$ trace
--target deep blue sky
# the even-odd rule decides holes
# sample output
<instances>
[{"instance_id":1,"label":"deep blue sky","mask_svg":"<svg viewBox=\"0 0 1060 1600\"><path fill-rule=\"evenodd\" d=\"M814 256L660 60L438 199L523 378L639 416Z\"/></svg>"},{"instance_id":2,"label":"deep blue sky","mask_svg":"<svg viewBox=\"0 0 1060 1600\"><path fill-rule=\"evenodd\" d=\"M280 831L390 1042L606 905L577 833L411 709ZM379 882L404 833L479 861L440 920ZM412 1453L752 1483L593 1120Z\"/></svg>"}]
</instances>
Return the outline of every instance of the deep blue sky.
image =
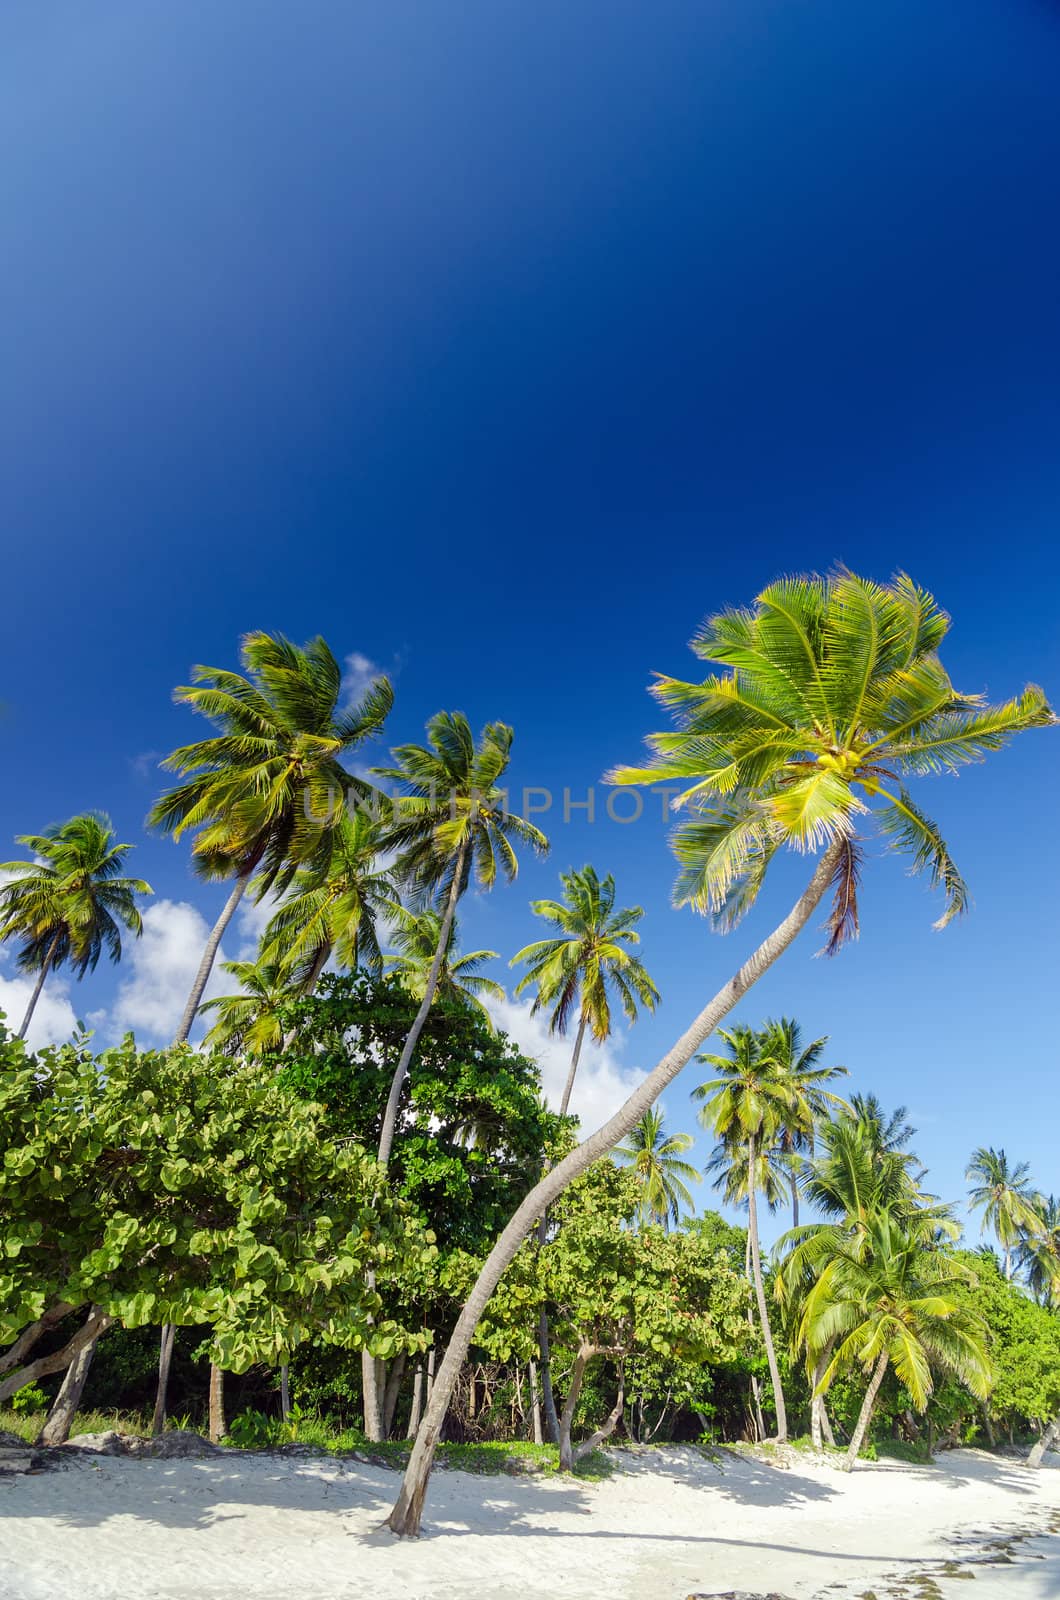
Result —
<instances>
[{"instance_id":1,"label":"deep blue sky","mask_svg":"<svg viewBox=\"0 0 1060 1600\"><path fill-rule=\"evenodd\" d=\"M142 819L160 783L153 759L197 730L168 697L195 660L230 665L247 627L323 635L395 672L394 738L413 738L440 705L516 725L515 782L584 789L659 722L645 689L651 669L689 673L686 641L708 610L749 599L772 575L844 562L879 578L902 566L935 591L956 621L945 659L960 687L1004 696L1034 678L1060 698L1056 542L1060 521L1060 8L1041 0L612 0L602 3L173 4L126 0L90 7L37 0L0 17L0 409L0 493L4 528L0 837L94 806L107 808L160 895L214 913L222 895L192 879L185 850L143 836ZM860 947L824 964L808 938L743 1008L747 1021L787 1009L832 1039L856 1084L910 1105L938 1188L956 1197L969 1148L990 1141L1031 1160L1042 1185L1060 1189L1056 1165L1055 942L1057 741L1037 733L983 769L923 787L977 896L973 917L937 936L928 896L890 861L872 863ZM565 826L553 815L554 858L464 914L465 942L510 952L535 934L525 901L552 889L556 869L591 859L647 910L643 947L666 1003L620 1047L626 1066L650 1065L797 882L787 867L754 921L726 942L667 904L672 868L661 822ZM114 1007L115 981L102 971L73 997L79 1014ZM682 1084L665 1101L675 1121L690 1122Z\"/></svg>"}]
</instances>

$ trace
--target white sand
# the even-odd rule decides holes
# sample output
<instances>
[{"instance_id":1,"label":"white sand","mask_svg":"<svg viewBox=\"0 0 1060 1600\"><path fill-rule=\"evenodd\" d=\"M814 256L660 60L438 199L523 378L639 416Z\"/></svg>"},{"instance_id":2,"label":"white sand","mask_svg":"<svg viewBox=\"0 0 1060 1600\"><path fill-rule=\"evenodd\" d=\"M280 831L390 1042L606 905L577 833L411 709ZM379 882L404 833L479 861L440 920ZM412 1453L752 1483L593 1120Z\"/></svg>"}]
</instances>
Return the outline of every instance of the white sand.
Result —
<instances>
[{"instance_id":1,"label":"white sand","mask_svg":"<svg viewBox=\"0 0 1060 1600\"><path fill-rule=\"evenodd\" d=\"M483 1477L438 1470L431 1485L424 1538L399 1542L377 1528L398 1486L396 1474L352 1463L225 1453L216 1459L153 1461L78 1455L65 1470L0 1480L0 1595L5 1600L237 1600L341 1600L355 1595L390 1600L502 1600L508 1597L606 1597L611 1600L679 1600L691 1591L776 1589L796 1600L861 1593L920 1561L949 1555L955 1534L1015 1527L1046 1529L1060 1509L1060 1469L1036 1472L974 1452L948 1454L932 1469L879 1465L843 1475L830 1465L800 1460L786 1469L728 1455L719 1467L691 1450L671 1448L647 1453L619 1453L620 1470L606 1482L587 1484L532 1477ZM1039 1564L981 1571L973 1591L966 1582L953 1586L978 1600L1014 1593L1021 1600L1055 1600L1058 1577Z\"/></svg>"}]
</instances>

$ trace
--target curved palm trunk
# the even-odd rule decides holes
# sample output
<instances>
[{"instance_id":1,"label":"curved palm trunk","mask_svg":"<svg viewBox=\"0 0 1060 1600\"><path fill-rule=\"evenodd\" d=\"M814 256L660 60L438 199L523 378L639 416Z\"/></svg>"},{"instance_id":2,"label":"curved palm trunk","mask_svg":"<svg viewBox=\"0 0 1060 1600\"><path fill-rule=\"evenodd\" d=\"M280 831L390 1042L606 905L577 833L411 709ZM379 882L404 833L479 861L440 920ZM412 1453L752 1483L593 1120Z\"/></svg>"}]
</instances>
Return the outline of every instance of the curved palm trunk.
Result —
<instances>
[{"instance_id":1,"label":"curved palm trunk","mask_svg":"<svg viewBox=\"0 0 1060 1600\"><path fill-rule=\"evenodd\" d=\"M440 1432L461 1367L480 1317L495 1288L539 1217L568 1185L627 1134L730 1011L788 947L810 919L824 895L842 849L842 841L837 841L825 852L808 885L789 913L713 998L613 1117L554 1167L523 1200L492 1249L461 1312L442 1363L388 1525L398 1535L418 1534L429 1476Z\"/></svg>"},{"instance_id":2,"label":"curved palm trunk","mask_svg":"<svg viewBox=\"0 0 1060 1600\"><path fill-rule=\"evenodd\" d=\"M1060 1440L1060 1414L1052 1421L1032 1448L1027 1459L1027 1466L1034 1469L1041 1467L1046 1452Z\"/></svg>"},{"instance_id":3,"label":"curved palm trunk","mask_svg":"<svg viewBox=\"0 0 1060 1600\"><path fill-rule=\"evenodd\" d=\"M381 1129L377 1159L384 1168L388 1165L394 1139L401 1094L418 1041L433 1002L460 892L467 847L466 842L458 852L435 953L429 971L424 995L406 1039L393 1075ZM379 1442L383 1437L382 1401L377 1363L365 1348L362 1352L362 1381L365 1434L370 1441ZM374 1288L374 1274L369 1274L369 1285Z\"/></svg>"},{"instance_id":4,"label":"curved palm trunk","mask_svg":"<svg viewBox=\"0 0 1060 1600\"><path fill-rule=\"evenodd\" d=\"M47 977L51 969L61 937L61 929L55 934L47 952L21 1024L16 1036L21 1039L25 1039L26 1034Z\"/></svg>"},{"instance_id":5,"label":"curved palm trunk","mask_svg":"<svg viewBox=\"0 0 1060 1600\"><path fill-rule=\"evenodd\" d=\"M752 1270L756 1299L774 1396L777 1421L777 1440L783 1443L787 1438L786 1409L765 1294L761 1263L757 1221L757 1198L755 1181L756 1139L752 1134L748 1141L748 1179L749 1239Z\"/></svg>"},{"instance_id":6,"label":"curved palm trunk","mask_svg":"<svg viewBox=\"0 0 1060 1600\"><path fill-rule=\"evenodd\" d=\"M888 1356L885 1350L877 1360L859 1415L844 1463L844 1470L850 1472L854 1466L863 1444L872 1416L877 1396L888 1366Z\"/></svg>"},{"instance_id":7,"label":"curved palm trunk","mask_svg":"<svg viewBox=\"0 0 1060 1600\"><path fill-rule=\"evenodd\" d=\"M539 1317L538 1340L542 1404L545 1426L552 1444L561 1445L561 1420L557 1411L551 1375L550 1336L547 1308L542 1306ZM559 1114L563 1117L567 1114L575 1080L587 1022L584 1009L581 1014L570 1066L562 1095ZM545 1245L547 1230L547 1211L540 1218L538 1233L539 1245Z\"/></svg>"}]
</instances>

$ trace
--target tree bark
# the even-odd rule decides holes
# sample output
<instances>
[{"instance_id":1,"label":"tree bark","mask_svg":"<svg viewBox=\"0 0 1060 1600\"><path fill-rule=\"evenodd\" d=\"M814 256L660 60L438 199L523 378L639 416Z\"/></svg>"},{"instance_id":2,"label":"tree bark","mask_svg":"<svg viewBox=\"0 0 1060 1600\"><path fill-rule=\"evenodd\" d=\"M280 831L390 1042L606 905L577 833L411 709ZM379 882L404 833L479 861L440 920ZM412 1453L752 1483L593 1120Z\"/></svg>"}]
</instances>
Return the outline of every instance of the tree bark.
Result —
<instances>
[{"instance_id":1,"label":"tree bark","mask_svg":"<svg viewBox=\"0 0 1060 1600\"><path fill-rule=\"evenodd\" d=\"M98 1339L98 1334L82 1346L68 1366L58 1393L36 1442L43 1446L55 1446L65 1443L69 1437L73 1421L78 1409ZM94 1305L89 1318L100 1316L100 1307Z\"/></svg>"},{"instance_id":2,"label":"tree bark","mask_svg":"<svg viewBox=\"0 0 1060 1600\"><path fill-rule=\"evenodd\" d=\"M62 936L62 930L58 929L54 935L41 968L20 1027L16 1036L24 1040L46 979L51 969L58 946Z\"/></svg>"},{"instance_id":3,"label":"tree bark","mask_svg":"<svg viewBox=\"0 0 1060 1600\"><path fill-rule=\"evenodd\" d=\"M160 1436L165 1428L169 1374L175 1338L175 1326L167 1323L162 1329L158 1368L158 1381L152 1423L152 1436Z\"/></svg>"},{"instance_id":4,"label":"tree bark","mask_svg":"<svg viewBox=\"0 0 1060 1600\"><path fill-rule=\"evenodd\" d=\"M209 1420L208 1433L211 1443L218 1444L227 1431L224 1412L224 1370L215 1363L211 1363L209 1383Z\"/></svg>"},{"instance_id":5,"label":"tree bark","mask_svg":"<svg viewBox=\"0 0 1060 1600\"><path fill-rule=\"evenodd\" d=\"M50 1355L31 1361L0 1381L0 1403L4 1402L20 1389L39 1378L63 1371L67 1368L85 1344L93 1343L106 1328L112 1325L113 1318L98 1313L93 1309L85 1323L72 1337L62 1349Z\"/></svg>"},{"instance_id":6,"label":"tree bark","mask_svg":"<svg viewBox=\"0 0 1060 1600\"><path fill-rule=\"evenodd\" d=\"M51 1308L39 1319L25 1328L11 1346L0 1357L0 1374L18 1366L43 1335L61 1321L76 1308L70 1304L61 1301Z\"/></svg>"},{"instance_id":7,"label":"tree bark","mask_svg":"<svg viewBox=\"0 0 1060 1600\"><path fill-rule=\"evenodd\" d=\"M595 1352L590 1346L581 1345L576 1355L567 1394L560 1419L559 1448L559 1466L561 1471L573 1472L574 1460L571 1443L571 1428L588 1361Z\"/></svg>"},{"instance_id":8,"label":"tree bark","mask_svg":"<svg viewBox=\"0 0 1060 1600\"><path fill-rule=\"evenodd\" d=\"M792 1206L793 1228L799 1227L799 1195L797 1179L793 1172L790 1179L790 1183L792 1199Z\"/></svg>"},{"instance_id":9,"label":"tree bark","mask_svg":"<svg viewBox=\"0 0 1060 1600\"><path fill-rule=\"evenodd\" d=\"M542 1418L538 1392L536 1364L532 1360L528 1364L528 1370L533 1433L533 1438L535 1445L541 1445L543 1440Z\"/></svg>"},{"instance_id":10,"label":"tree bark","mask_svg":"<svg viewBox=\"0 0 1060 1600\"><path fill-rule=\"evenodd\" d=\"M1027 1458L1027 1466L1033 1469L1041 1468L1046 1452L1055 1445L1060 1437L1060 1414L1052 1421L1032 1448Z\"/></svg>"},{"instance_id":11,"label":"tree bark","mask_svg":"<svg viewBox=\"0 0 1060 1600\"><path fill-rule=\"evenodd\" d=\"M424 1365L422 1359L416 1365L414 1376L412 1402L408 1426L406 1432L406 1439L413 1439L419 1425L423 1404L424 1378Z\"/></svg>"},{"instance_id":12,"label":"tree bark","mask_svg":"<svg viewBox=\"0 0 1060 1600\"><path fill-rule=\"evenodd\" d=\"M612 1117L564 1158L526 1196L495 1243L459 1316L418 1433L397 1501L387 1522L392 1531L403 1536L418 1534L428 1480L444 1416L479 1319L496 1286L539 1217L567 1186L626 1135L729 1013L802 931L824 896L843 846L839 839L826 850L808 884L789 913L720 990Z\"/></svg>"},{"instance_id":13,"label":"tree bark","mask_svg":"<svg viewBox=\"0 0 1060 1600\"><path fill-rule=\"evenodd\" d=\"M877 1396L888 1366L888 1357L885 1351L879 1356L868 1387L851 1440L844 1463L844 1470L848 1472L852 1471L865 1439L871 1420Z\"/></svg>"},{"instance_id":14,"label":"tree bark","mask_svg":"<svg viewBox=\"0 0 1060 1600\"><path fill-rule=\"evenodd\" d=\"M572 1094L580 1057L587 1021L586 1015L583 1009L581 1014L570 1065L561 1100L559 1115L563 1116L567 1115Z\"/></svg>"},{"instance_id":15,"label":"tree bark","mask_svg":"<svg viewBox=\"0 0 1060 1600\"><path fill-rule=\"evenodd\" d=\"M238 875L229 896L208 937L199 966L174 1041L175 1045L186 1043L200 1005L223 936L243 897L260 859L260 849Z\"/></svg>"},{"instance_id":16,"label":"tree bark","mask_svg":"<svg viewBox=\"0 0 1060 1600\"><path fill-rule=\"evenodd\" d=\"M398 1398L406 1364L406 1353L400 1352L393 1358L384 1389L382 1421L384 1439L390 1437Z\"/></svg>"},{"instance_id":17,"label":"tree bark","mask_svg":"<svg viewBox=\"0 0 1060 1600\"><path fill-rule=\"evenodd\" d=\"M813 1448L818 1451L822 1449L825 1436L829 1443L834 1445L824 1395L817 1390L830 1361L834 1341L830 1341L819 1354L814 1366L811 1382L811 1437Z\"/></svg>"},{"instance_id":18,"label":"tree bark","mask_svg":"<svg viewBox=\"0 0 1060 1600\"><path fill-rule=\"evenodd\" d=\"M290 1401L289 1364L285 1362L280 1365L280 1391L281 1419L285 1422L289 1419L291 1406Z\"/></svg>"},{"instance_id":19,"label":"tree bark","mask_svg":"<svg viewBox=\"0 0 1060 1600\"><path fill-rule=\"evenodd\" d=\"M766 1300L761 1264L757 1222L757 1201L755 1177L756 1139L752 1134L748 1141L748 1192L750 1253L756 1298L774 1396L777 1419L777 1440L784 1443L787 1438L787 1424L785 1403Z\"/></svg>"}]
</instances>

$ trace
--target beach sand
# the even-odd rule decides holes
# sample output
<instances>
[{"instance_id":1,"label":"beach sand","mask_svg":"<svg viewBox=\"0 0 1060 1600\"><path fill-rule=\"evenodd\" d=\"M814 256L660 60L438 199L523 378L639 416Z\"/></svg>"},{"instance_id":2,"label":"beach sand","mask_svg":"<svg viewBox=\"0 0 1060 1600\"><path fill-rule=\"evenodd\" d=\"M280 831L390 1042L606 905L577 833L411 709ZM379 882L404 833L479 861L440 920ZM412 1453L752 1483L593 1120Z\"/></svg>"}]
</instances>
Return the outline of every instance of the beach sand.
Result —
<instances>
[{"instance_id":1,"label":"beach sand","mask_svg":"<svg viewBox=\"0 0 1060 1600\"><path fill-rule=\"evenodd\" d=\"M731 1590L776 1591L795 1600L886 1592L890 1580L952 1555L958 1536L1008 1530L1048 1531L1060 1513L1060 1469L1027 1470L1019 1463L968 1451L948 1454L927 1469L880 1462L845 1476L829 1463L794 1455L787 1467L726 1451L717 1461L677 1447L615 1454L616 1472L602 1483L581 1483L537 1476L483 1477L448 1470L434 1473L422 1539L400 1542L379 1528L399 1482L394 1473L355 1462L226 1452L206 1460L137 1460L67 1452L62 1469L0 1479L0 1595L5 1600L299 1600L456 1600L605 1596L609 1600L679 1600L691 1593ZM975 1582L953 1580L964 1599L1056 1600L1058 1576L1050 1561L978 1569Z\"/></svg>"}]
</instances>

